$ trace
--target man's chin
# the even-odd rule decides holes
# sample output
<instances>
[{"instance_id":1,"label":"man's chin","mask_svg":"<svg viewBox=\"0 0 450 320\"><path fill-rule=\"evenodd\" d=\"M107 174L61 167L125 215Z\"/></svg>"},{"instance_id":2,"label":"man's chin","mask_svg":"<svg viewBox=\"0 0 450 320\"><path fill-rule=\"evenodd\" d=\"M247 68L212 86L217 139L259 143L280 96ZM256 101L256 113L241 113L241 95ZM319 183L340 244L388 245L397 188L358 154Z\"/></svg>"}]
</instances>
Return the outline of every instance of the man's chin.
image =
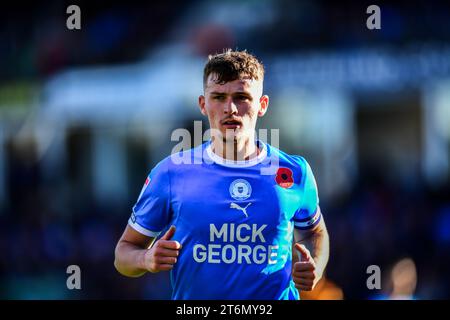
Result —
<instances>
[{"instance_id":1,"label":"man's chin","mask_svg":"<svg viewBox=\"0 0 450 320\"><path fill-rule=\"evenodd\" d=\"M237 130L232 131L228 130L227 131L227 132L222 135L222 139L224 143L230 143L238 141L238 140L241 136L241 132Z\"/></svg>"},{"instance_id":2,"label":"man's chin","mask_svg":"<svg viewBox=\"0 0 450 320\"><path fill-rule=\"evenodd\" d=\"M238 129L234 130L227 130L225 131L221 130L217 130L214 132L212 134L213 139L218 139L216 140L221 141L224 143L234 143L236 142L244 136L244 131L240 130L241 129Z\"/></svg>"},{"instance_id":3,"label":"man's chin","mask_svg":"<svg viewBox=\"0 0 450 320\"><path fill-rule=\"evenodd\" d=\"M236 135L232 135L230 136L224 136L222 137L222 141L225 143L233 143L238 141L238 136Z\"/></svg>"}]
</instances>

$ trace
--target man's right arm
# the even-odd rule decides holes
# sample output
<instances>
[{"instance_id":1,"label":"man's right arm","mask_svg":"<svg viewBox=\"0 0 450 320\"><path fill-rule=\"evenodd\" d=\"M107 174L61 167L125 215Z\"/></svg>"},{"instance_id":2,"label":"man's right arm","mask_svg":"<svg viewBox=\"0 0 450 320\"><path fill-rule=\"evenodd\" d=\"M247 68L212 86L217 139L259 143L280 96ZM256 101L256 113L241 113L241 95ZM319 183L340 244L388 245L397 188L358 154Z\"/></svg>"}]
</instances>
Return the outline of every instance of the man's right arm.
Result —
<instances>
[{"instance_id":1,"label":"man's right arm","mask_svg":"<svg viewBox=\"0 0 450 320\"><path fill-rule=\"evenodd\" d=\"M155 238L144 235L138 232L128 225L127 226L115 249L115 258L114 265L120 274L130 277L138 277L147 272L155 273L161 271L167 271L172 269L177 260L181 246L179 242L171 240L175 232L175 228L173 225L160 239L155 242Z\"/></svg>"}]
</instances>

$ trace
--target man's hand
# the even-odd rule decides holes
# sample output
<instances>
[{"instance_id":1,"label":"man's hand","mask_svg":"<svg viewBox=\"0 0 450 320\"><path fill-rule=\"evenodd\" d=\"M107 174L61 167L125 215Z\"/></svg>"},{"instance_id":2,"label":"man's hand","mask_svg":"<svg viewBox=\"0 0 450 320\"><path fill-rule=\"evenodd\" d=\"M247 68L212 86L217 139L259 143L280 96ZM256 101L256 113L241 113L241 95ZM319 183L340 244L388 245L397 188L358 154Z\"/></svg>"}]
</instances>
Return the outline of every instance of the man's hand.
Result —
<instances>
[{"instance_id":1,"label":"man's hand","mask_svg":"<svg viewBox=\"0 0 450 320\"><path fill-rule=\"evenodd\" d=\"M296 250L300 253L300 261L295 263L293 268L293 272L292 274L294 283L296 288L300 290L309 291L313 290L318 281L320 280L320 276L317 271L315 262L312 257L308 249L302 244L296 243L295 246Z\"/></svg>"},{"instance_id":2,"label":"man's hand","mask_svg":"<svg viewBox=\"0 0 450 320\"><path fill-rule=\"evenodd\" d=\"M173 236L175 232L175 226L172 225L168 231L157 241L154 244L145 254L144 259L145 266L148 271L154 273L161 271L167 271L172 269L177 260L179 253L180 248L181 250L181 245L178 241L170 240Z\"/></svg>"}]
</instances>

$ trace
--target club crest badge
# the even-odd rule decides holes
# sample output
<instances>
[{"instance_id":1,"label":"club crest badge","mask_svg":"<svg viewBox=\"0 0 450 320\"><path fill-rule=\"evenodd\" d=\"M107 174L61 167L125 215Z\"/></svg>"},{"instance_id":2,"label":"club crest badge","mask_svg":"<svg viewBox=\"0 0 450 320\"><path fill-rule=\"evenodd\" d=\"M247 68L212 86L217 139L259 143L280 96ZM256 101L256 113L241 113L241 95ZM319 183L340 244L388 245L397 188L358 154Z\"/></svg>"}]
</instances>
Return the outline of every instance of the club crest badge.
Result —
<instances>
[{"instance_id":1,"label":"club crest badge","mask_svg":"<svg viewBox=\"0 0 450 320\"><path fill-rule=\"evenodd\" d=\"M251 196L252 189L250 183L247 181L243 179L235 179L230 185L229 190L231 197L237 200L241 201L247 199Z\"/></svg>"}]
</instances>

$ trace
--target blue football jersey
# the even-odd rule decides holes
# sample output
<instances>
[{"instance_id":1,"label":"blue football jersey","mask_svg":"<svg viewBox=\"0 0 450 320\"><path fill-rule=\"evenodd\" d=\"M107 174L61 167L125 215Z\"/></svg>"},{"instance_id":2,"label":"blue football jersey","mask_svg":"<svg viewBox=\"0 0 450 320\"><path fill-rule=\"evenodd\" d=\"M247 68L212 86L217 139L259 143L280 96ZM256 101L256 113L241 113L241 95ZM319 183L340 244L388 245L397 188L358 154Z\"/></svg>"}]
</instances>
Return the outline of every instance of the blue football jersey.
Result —
<instances>
[{"instance_id":1,"label":"blue football jersey","mask_svg":"<svg viewBox=\"0 0 450 320\"><path fill-rule=\"evenodd\" d=\"M299 300L299 295L291 278L293 233L294 228L306 230L318 224L321 218L316 183L310 167L303 157L286 154L278 149L259 141L257 143L261 151L258 156L248 161L231 161L221 158L213 152L210 141L195 148L168 156L154 167L148 177L136 203L133 208L129 223L135 230L147 236L156 237L171 225L176 225L176 232L172 239L180 242L182 246L178 260L171 272L172 299L234 299L257 300Z\"/></svg>"}]
</instances>

